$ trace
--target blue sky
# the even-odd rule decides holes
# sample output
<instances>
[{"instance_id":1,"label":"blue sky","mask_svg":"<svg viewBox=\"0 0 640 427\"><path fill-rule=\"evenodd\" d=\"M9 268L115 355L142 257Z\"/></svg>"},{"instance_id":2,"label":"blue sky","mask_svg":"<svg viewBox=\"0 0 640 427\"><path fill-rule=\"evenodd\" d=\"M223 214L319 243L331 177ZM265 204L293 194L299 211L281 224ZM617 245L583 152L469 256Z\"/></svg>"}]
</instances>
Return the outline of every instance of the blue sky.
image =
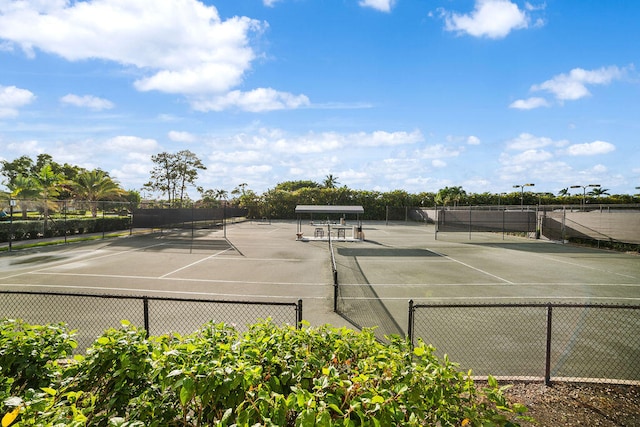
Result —
<instances>
[{"instance_id":1,"label":"blue sky","mask_svg":"<svg viewBox=\"0 0 640 427\"><path fill-rule=\"evenodd\" d=\"M468 192L511 192L516 184L535 183L534 191L555 193L572 185L600 184L612 194L636 194L640 179L640 2L629 0L241 0L20 0L0 0L0 160L49 153L59 162L106 170L126 188L139 190L149 178L152 154L190 149L208 166L196 183L204 188L232 190L241 183L259 193L287 180L323 180L329 173L351 189L435 191L446 186L461 186Z\"/></svg>"}]
</instances>

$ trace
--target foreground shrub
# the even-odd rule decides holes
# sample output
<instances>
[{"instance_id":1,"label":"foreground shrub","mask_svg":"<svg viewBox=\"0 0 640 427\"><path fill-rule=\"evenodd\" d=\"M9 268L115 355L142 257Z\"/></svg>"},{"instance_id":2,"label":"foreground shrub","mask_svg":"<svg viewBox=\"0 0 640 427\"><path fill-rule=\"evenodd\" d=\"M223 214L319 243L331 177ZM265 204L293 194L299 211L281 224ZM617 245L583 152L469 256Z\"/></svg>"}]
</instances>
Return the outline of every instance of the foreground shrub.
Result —
<instances>
[{"instance_id":1,"label":"foreground shrub","mask_svg":"<svg viewBox=\"0 0 640 427\"><path fill-rule=\"evenodd\" d=\"M49 386L25 391L22 395L5 399L6 425L187 426L333 426L510 425L524 407L509 408L495 380L490 379L488 388L478 390L471 379L446 358L439 360L434 355L433 348L422 343L413 348L404 339L392 338L390 345L377 342L372 331L357 332L329 327L295 329L266 322L255 325L243 334L224 324L208 324L196 333L186 336L175 335L146 338L145 333L124 322L122 328L109 330L73 365L62 367Z\"/></svg>"},{"instance_id":2,"label":"foreground shrub","mask_svg":"<svg viewBox=\"0 0 640 427\"><path fill-rule=\"evenodd\" d=\"M55 379L60 370L56 362L70 355L77 345L73 338L73 332L69 332L63 324L41 326L28 324L20 320L7 319L0 322L0 386L5 393L18 394L29 388L37 388L49 386Z\"/></svg>"}]
</instances>

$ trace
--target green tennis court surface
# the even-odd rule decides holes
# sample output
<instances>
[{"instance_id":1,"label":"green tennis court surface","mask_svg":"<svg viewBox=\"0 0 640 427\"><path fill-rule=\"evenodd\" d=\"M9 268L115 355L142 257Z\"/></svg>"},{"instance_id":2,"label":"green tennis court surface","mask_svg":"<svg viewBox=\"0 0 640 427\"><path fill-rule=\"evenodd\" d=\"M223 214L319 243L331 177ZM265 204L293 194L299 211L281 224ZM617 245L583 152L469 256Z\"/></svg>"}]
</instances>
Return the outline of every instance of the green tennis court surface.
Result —
<instances>
[{"instance_id":1,"label":"green tennis court surface","mask_svg":"<svg viewBox=\"0 0 640 427\"><path fill-rule=\"evenodd\" d=\"M432 225L364 223L365 242L333 242L339 281L338 315L334 311L334 289L328 241L296 241L296 222L240 222L222 230L178 230L2 254L0 258L0 290L40 291L243 301L303 302L303 318L313 325L376 327L376 336L408 333L409 299L418 304L574 303L640 306L640 256L491 233L435 233ZM544 355L546 309L454 309L423 309L419 335L467 366L498 374L541 376L540 354ZM589 367L587 375L638 380L638 364L617 359L640 351L637 333L616 337L617 330L637 331L640 326L637 309L630 315L584 309L576 313L556 313L562 321L557 332L564 337L555 348L552 369L563 377L580 377L582 367ZM84 306L73 308L65 305L64 298L49 298L24 308L26 312L72 313L86 323L98 316L102 307ZM199 306L172 307L171 303L155 316L184 321L186 316L203 323ZM615 352L613 358L629 369L600 370L610 362L572 361L570 357ZM499 362L500 373L494 365L483 365L488 361ZM518 360L518 365L510 369L509 362Z\"/></svg>"},{"instance_id":2,"label":"green tennis court surface","mask_svg":"<svg viewBox=\"0 0 640 427\"><path fill-rule=\"evenodd\" d=\"M345 290L345 298L349 298L349 287L360 287L366 283L402 326L406 326L407 300L412 299L417 303L429 301L470 303L561 302L616 304L640 304L640 256L566 245L552 242L492 233L440 233L436 236L432 226L368 224L365 230L367 241L360 244L335 244L340 287Z\"/></svg>"},{"instance_id":3,"label":"green tennis court surface","mask_svg":"<svg viewBox=\"0 0 640 427\"><path fill-rule=\"evenodd\" d=\"M305 302L305 317L313 323L345 323L333 311L333 287L327 242L296 242L296 223L275 221L270 224L246 222L228 226L225 239L222 230L199 230L192 236L189 230L84 243L3 255L0 259L0 285L3 289L68 290L108 293L141 293L160 296L195 296L230 299L294 301L301 297ZM640 258L634 255L565 245L539 240L485 233L439 233L437 237L431 225L391 225L364 222L365 242L334 242L341 289L370 286L400 327L406 328L407 301L511 302L533 301L589 302L619 304L640 304Z\"/></svg>"}]
</instances>

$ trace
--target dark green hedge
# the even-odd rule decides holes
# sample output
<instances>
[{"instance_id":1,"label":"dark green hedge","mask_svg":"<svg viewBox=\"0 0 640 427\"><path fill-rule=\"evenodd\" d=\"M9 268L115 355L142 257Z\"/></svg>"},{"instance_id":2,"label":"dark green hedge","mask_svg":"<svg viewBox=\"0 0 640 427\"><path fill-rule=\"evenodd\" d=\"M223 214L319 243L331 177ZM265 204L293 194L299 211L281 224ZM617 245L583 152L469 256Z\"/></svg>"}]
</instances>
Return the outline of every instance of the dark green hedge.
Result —
<instances>
[{"instance_id":1,"label":"dark green hedge","mask_svg":"<svg viewBox=\"0 0 640 427\"><path fill-rule=\"evenodd\" d=\"M80 234L102 232L110 232L129 229L131 224L131 219L128 217L106 217L88 218L58 219L48 220L45 231L45 225L43 220L14 220L12 225L9 221L4 221L0 222L0 242L8 242L11 230L13 226L13 241L34 239L46 237L60 237Z\"/></svg>"}]
</instances>

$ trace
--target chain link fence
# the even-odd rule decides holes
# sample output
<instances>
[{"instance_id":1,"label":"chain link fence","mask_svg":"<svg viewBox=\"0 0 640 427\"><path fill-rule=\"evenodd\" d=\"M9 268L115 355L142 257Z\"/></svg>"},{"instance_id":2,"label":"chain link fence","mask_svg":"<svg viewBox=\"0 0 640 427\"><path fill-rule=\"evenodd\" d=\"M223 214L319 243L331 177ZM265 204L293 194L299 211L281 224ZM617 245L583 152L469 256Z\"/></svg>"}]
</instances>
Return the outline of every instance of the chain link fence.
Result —
<instances>
[{"instance_id":1,"label":"chain link fence","mask_svg":"<svg viewBox=\"0 0 640 427\"><path fill-rule=\"evenodd\" d=\"M131 226L131 204L127 202L108 201L52 200L21 200L13 200L8 210L3 206L2 210L5 214L0 221L0 242L14 242L56 237L73 239L85 234L94 233L109 233L117 231L130 230Z\"/></svg>"},{"instance_id":2,"label":"chain link fence","mask_svg":"<svg viewBox=\"0 0 640 427\"><path fill-rule=\"evenodd\" d=\"M524 380L567 381L609 382L627 384L640 382L640 306L576 304L415 304L411 301L409 305L408 337L414 344L419 338L436 348L436 353L441 357L446 353L450 359L459 363L462 370L472 369L473 375L482 377L490 375Z\"/></svg>"},{"instance_id":3,"label":"chain link fence","mask_svg":"<svg viewBox=\"0 0 640 427\"><path fill-rule=\"evenodd\" d=\"M102 234L103 238L114 233L127 232L132 235L134 229L155 231L188 230L201 230L224 229L225 224L247 215L247 209L233 206L225 206L214 208L197 207L187 208L156 208L152 207L134 208L131 202L66 200L21 199L8 201L6 207L0 201L0 243L6 242L10 251L14 245L45 238L58 238L67 242L86 238L87 234Z\"/></svg>"},{"instance_id":4,"label":"chain link fence","mask_svg":"<svg viewBox=\"0 0 640 427\"><path fill-rule=\"evenodd\" d=\"M72 329L77 329L78 351L82 352L109 328L118 328L122 320L129 320L133 325L143 328L151 335L161 335L175 332L182 334L192 333L208 322L225 323L233 326L239 331L247 330L248 326L268 318L275 324L282 325L287 324L299 327L302 320L302 301L294 302L263 302L166 298L145 296L132 296L14 291L0 291L0 318L18 318L33 324L43 324L64 322Z\"/></svg>"},{"instance_id":5,"label":"chain link fence","mask_svg":"<svg viewBox=\"0 0 640 427\"><path fill-rule=\"evenodd\" d=\"M437 233L446 232L466 232L521 233L533 238L545 238L558 241L578 241L583 240L601 242L617 242L635 245L640 244L640 204L614 205L597 205L593 204L588 206L528 205L520 206L476 206L440 207L436 209L416 208L409 211L408 218L416 221L425 222L434 221Z\"/></svg>"}]
</instances>

